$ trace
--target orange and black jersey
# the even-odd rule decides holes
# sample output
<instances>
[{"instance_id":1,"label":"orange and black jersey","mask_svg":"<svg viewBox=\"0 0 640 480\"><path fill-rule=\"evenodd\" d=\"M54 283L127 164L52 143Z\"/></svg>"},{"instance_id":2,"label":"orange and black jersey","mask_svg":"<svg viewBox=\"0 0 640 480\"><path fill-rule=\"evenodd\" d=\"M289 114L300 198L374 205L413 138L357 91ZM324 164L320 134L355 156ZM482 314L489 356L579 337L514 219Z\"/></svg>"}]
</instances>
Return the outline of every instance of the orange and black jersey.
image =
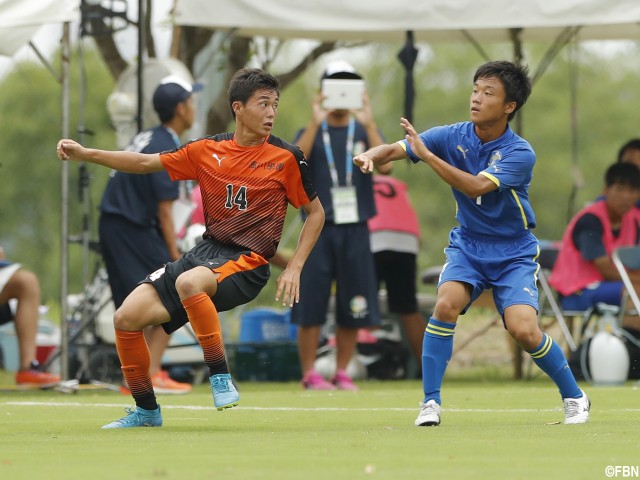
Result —
<instances>
[{"instance_id":1,"label":"orange and black jersey","mask_svg":"<svg viewBox=\"0 0 640 480\"><path fill-rule=\"evenodd\" d=\"M300 149L272 135L260 145L248 147L237 145L231 132L194 140L171 152L166 152L160 155L161 162L173 180L198 180L201 189L206 228L205 238L213 238L219 242L249 249L268 259L275 253L281 236L288 203L298 208L311 202L316 196L307 163Z\"/></svg>"}]
</instances>

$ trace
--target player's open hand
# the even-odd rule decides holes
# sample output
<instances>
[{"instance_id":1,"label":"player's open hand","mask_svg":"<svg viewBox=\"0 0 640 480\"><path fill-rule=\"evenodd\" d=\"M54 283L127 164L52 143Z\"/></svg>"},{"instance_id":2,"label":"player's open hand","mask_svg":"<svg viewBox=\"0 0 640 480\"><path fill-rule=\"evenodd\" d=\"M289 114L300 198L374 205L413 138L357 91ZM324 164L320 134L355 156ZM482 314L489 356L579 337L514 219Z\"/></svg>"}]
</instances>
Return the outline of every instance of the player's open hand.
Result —
<instances>
[{"instance_id":1,"label":"player's open hand","mask_svg":"<svg viewBox=\"0 0 640 480\"><path fill-rule=\"evenodd\" d=\"M293 307L293 304L299 302L300 288L300 271L293 268L286 268L279 276L277 280L277 290L275 300L278 301L282 298L282 305L285 306Z\"/></svg>"},{"instance_id":2,"label":"player's open hand","mask_svg":"<svg viewBox=\"0 0 640 480\"><path fill-rule=\"evenodd\" d=\"M427 158L431 153L427 147L425 146L412 124L405 118L401 118L401 126L405 129L407 133L405 137L409 144L413 153L420 158L426 162Z\"/></svg>"},{"instance_id":3,"label":"player's open hand","mask_svg":"<svg viewBox=\"0 0 640 480\"><path fill-rule=\"evenodd\" d=\"M362 173L369 174L373 172L374 167L374 163L372 158L365 152L360 154L353 157L353 161L355 165L359 167Z\"/></svg>"},{"instance_id":4,"label":"player's open hand","mask_svg":"<svg viewBox=\"0 0 640 480\"><path fill-rule=\"evenodd\" d=\"M69 139L61 139L57 145L57 155L60 160L74 160L81 159L86 149L76 141Z\"/></svg>"}]
</instances>

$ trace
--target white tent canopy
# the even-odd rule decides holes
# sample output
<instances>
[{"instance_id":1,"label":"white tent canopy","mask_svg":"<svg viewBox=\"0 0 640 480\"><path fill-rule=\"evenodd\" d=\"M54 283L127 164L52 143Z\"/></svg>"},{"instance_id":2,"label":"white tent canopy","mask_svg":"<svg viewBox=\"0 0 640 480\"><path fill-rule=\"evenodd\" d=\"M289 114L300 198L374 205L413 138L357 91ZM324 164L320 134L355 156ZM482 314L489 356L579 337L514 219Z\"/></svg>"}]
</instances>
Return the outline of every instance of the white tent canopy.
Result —
<instances>
[{"instance_id":1,"label":"white tent canopy","mask_svg":"<svg viewBox=\"0 0 640 480\"><path fill-rule=\"evenodd\" d=\"M39 0L35 1L13 0L0 0L0 55L13 56L19 49L30 41L40 27L47 24L59 24L79 19L79 0Z\"/></svg>"},{"instance_id":2,"label":"white tent canopy","mask_svg":"<svg viewBox=\"0 0 640 480\"><path fill-rule=\"evenodd\" d=\"M221 9L220 1L202 0L179 0L175 12L176 24L234 30L240 35L288 38L308 38L328 40L403 42L406 31L415 31L415 41L439 42L459 41L471 36L478 42L507 42L511 40L510 29L522 29L521 41L554 39L569 27L580 27L580 40L629 39L640 39L640 3L636 0L494 0L479 3L466 0L347 0L311 0L304 2L297 0L235 0L228 2Z\"/></svg>"}]
</instances>

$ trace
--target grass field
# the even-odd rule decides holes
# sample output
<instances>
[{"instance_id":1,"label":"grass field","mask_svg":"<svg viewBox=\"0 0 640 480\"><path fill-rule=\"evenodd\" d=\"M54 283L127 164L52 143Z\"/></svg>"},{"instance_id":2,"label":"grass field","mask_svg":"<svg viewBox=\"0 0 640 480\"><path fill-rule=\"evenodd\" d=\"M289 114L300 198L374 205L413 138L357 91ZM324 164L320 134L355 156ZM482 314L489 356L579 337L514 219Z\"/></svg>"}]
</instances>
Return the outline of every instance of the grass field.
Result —
<instances>
[{"instance_id":1,"label":"grass field","mask_svg":"<svg viewBox=\"0 0 640 480\"><path fill-rule=\"evenodd\" d=\"M435 428L413 427L422 385L417 381L360 382L361 392L306 392L296 383L240 383L241 402L238 408L218 412L213 408L208 386L199 384L190 395L160 397L165 425L161 428L100 431L99 427L121 416L131 403L130 397L106 390L81 391L72 395L46 391L0 392L0 479L218 479L233 480L256 479L541 479L545 480L604 479L606 466L636 466L640 464L640 389L632 383L622 387L585 387L593 402L591 422L583 426L548 425L563 418L559 397L553 384L542 378L524 382L454 378L445 380L442 426ZM10 385L12 380L7 374L0 377L3 385Z\"/></svg>"}]
</instances>

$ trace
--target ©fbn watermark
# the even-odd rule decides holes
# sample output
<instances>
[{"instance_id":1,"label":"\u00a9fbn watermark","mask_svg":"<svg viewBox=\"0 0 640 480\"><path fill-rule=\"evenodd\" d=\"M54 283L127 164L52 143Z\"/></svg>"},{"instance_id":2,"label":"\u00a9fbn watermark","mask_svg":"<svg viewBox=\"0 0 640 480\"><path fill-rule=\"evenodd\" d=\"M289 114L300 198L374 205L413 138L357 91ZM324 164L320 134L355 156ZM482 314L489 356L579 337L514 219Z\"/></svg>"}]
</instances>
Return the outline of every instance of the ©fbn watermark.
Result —
<instances>
[{"instance_id":1,"label":"\u00a9fbn watermark","mask_svg":"<svg viewBox=\"0 0 640 480\"><path fill-rule=\"evenodd\" d=\"M640 478L640 466L618 465L610 465L605 468L605 473L606 477L611 478Z\"/></svg>"}]
</instances>

